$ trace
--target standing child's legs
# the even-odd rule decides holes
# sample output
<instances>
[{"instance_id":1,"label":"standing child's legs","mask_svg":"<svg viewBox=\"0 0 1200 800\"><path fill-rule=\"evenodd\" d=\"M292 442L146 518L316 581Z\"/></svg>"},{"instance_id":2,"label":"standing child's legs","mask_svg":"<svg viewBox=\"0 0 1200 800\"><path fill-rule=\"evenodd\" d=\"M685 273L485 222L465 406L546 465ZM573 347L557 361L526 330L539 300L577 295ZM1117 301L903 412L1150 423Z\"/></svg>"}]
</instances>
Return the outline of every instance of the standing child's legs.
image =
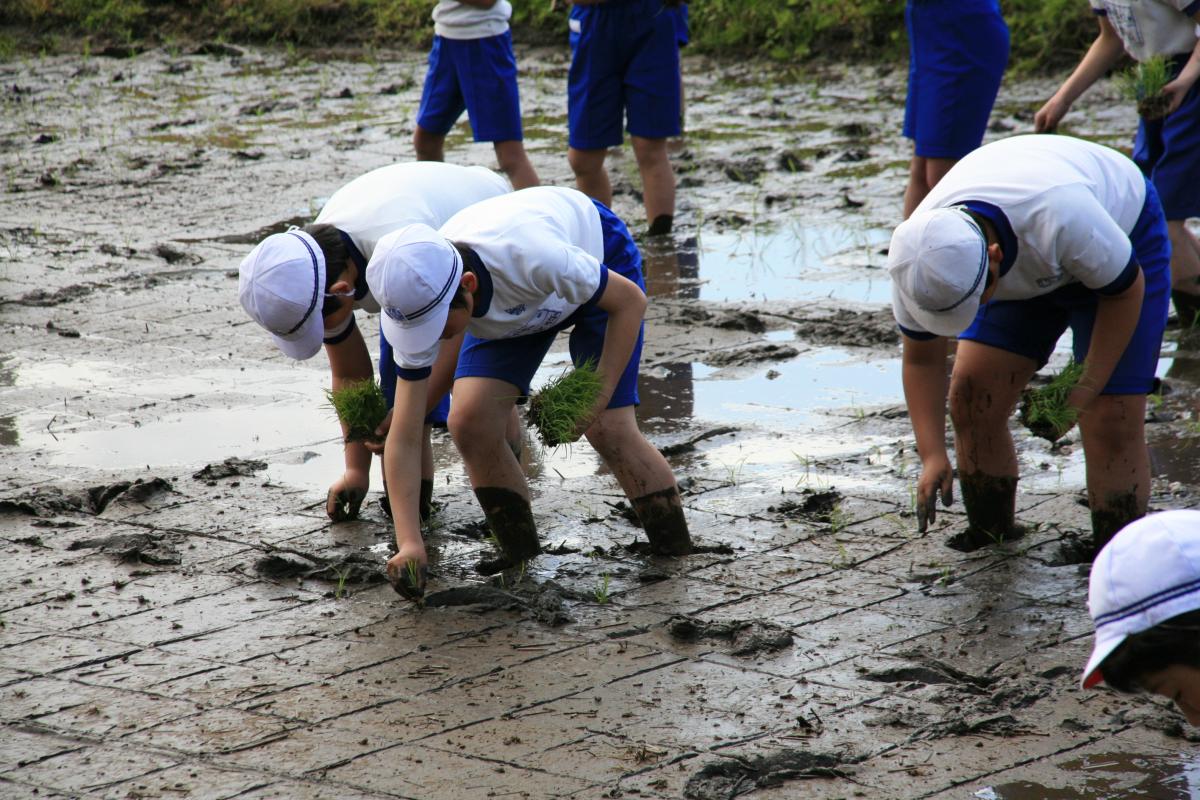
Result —
<instances>
[{"instance_id":1,"label":"standing child's legs","mask_svg":"<svg viewBox=\"0 0 1200 800\"><path fill-rule=\"evenodd\" d=\"M418 124L415 131L413 141L415 154L418 161L435 161L440 162L444 161L444 149L445 135L431 132L424 129Z\"/></svg>"},{"instance_id":2,"label":"standing child's legs","mask_svg":"<svg viewBox=\"0 0 1200 800\"><path fill-rule=\"evenodd\" d=\"M1008 422L1022 390L1038 367L1030 358L974 341L960 339L950 386L949 403L955 434L955 450L963 500L968 516L969 527L962 541L963 549L974 549L990 543L1018 537L1021 533L1014 520L1018 465Z\"/></svg>"},{"instance_id":3,"label":"standing child's legs","mask_svg":"<svg viewBox=\"0 0 1200 800\"><path fill-rule=\"evenodd\" d=\"M608 409L589 427L585 436L613 473L641 521L653 551L662 555L685 555L691 552L692 546L674 473L664 456L646 439L637 426L634 405Z\"/></svg>"},{"instance_id":4,"label":"standing child's legs","mask_svg":"<svg viewBox=\"0 0 1200 800\"><path fill-rule=\"evenodd\" d=\"M568 161L575 175L578 190L609 207L612 202L612 187L604 163L608 148L588 149L578 149L572 146L568 151Z\"/></svg>"},{"instance_id":5,"label":"standing child's legs","mask_svg":"<svg viewBox=\"0 0 1200 800\"><path fill-rule=\"evenodd\" d=\"M667 139L663 138L654 139L631 135L631 141L643 185L643 200L651 236L669 233L673 224L675 208L675 180L668 154Z\"/></svg>"},{"instance_id":6,"label":"standing child's legs","mask_svg":"<svg viewBox=\"0 0 1200 800\"><path fill-rule=\"evenodd\" d=\"M494 148L500 169L507 175L515 190L538 186L541 182L528 157L521 140L495 141Z\"/></svg>"},{"instance_id":7,"label":"standing child's legs","mask_svg":"<svg viewBox=\"0 0 1200 800\"><path fill-rule=\"evenodd\" d=\"M910 173L904 196L903 217L907 219L928 193L955 164L958 159L946 158L925 157L914 155L910 163Z\"/></svg>"},{"instance_id":8,"label":"standing child's legs","mask_svg":"<svg viewBox=\"0 0 1200 800\"><path fill-rule=\"evenodd\" d=\"M1200 320L1200 243L1187 227L1185 220L1168 220L1167 227L1172 249L1171 262L1172 286L1172 297L1181 326L1186 330L1195 327Z\"/></svg>"}]
</instances>

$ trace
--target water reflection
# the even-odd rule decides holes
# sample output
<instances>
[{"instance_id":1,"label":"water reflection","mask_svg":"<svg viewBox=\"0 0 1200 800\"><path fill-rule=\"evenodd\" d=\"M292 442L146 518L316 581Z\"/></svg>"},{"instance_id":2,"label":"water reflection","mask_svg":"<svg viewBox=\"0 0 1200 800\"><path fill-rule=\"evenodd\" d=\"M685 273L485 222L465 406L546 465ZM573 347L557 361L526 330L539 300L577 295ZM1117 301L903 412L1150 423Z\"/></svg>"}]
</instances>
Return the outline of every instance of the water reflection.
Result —
<instances>
[{"instance_id":1,"label":"water reflection","mask_svg":"<svg viewBox=\"0 0 1200 800\"><path fill-rule=\"evenodd\" d=\"M694 409L693 368L691 363L682 362L658 366L653 369L643 369L639 383L641 403L638 414L644 429L655 434L677 431L688 425ZM695 301L700 294L698 250L694 236L678 244L671 236L653 238L641 245L648 297L676 297Z\"/></svg>"},{"instance_id":2,"label":"water reflection","mask_svg":"<svg viewBox=\"0 0 1200 800\"><path fill-rule=\"evenodd\" d=\"M1072 775L1064 777L1067 787L1051 787L1028 781L1017 781L980 789L973 794L979 800L1121 800L1125 798L1146 798L1150 800L1200 800L1200 763L1194 755L1140 755L1124 753L1104 753L1063 762L1057 766Z\"/></svg>"}]
</instances>

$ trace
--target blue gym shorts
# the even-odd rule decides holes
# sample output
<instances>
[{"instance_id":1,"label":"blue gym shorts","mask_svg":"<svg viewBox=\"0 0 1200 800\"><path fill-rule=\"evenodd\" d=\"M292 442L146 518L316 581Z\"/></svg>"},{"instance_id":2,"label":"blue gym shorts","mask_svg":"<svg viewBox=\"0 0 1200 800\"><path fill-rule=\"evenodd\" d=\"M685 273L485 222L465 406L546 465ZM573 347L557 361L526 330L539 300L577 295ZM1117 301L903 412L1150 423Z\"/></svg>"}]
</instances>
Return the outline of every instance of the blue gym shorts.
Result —
<instances>
[{"instance_id":1,"label":"blue gym shorts","mask_svg":"<svg viewBox=\"0 0 1200 800\"><path fill-rule=\"evenodd\" d=\"M435 35L419 108L417 123L421 128L433 134L444 135L449 132L463 112L467 110L475 142L522 141L522 128L516 66L510 31L496 36L461 41Z\"/></svg>"},{"instance_id":2,"label":"blue gym shorts","mask_svg":"<svg viewBox=\"0 0 1200 800\"><path fill-rule=\"evenodd\" d=\"M908 0L905 13L910 49L909 75L903 135L914 140L916 157L960 159L981 144L1007 62L1009 51L1009 32L1000 12L998 0Z\"/></svg>"},{"instance_id":3,"label":"blue gym shorts","mask_svg":"<svg viewBox=\"0 0 1200 800\"><path fill-rule=\"evenodd\" d=\"M689 43L690 39L689 22L689 5L685 2L676 7L667 10L673 15L673 20L675 27L677 45L681 48L686 47Z\"/></svg>"},{"instance_id":4,"label":"blue gym shorts","mask_svg":"<svg viewBox=\"0 0 1200 800\"><path fill-rule=\"evenodd\" d=\"M379 336L380 350L379 367L381 388L387 401L388 409L392 408L394 404L397 375L397 366L394 360L393 349L381 330ZM443 396L434 410L430 412L424 421L424 424L443 429L447 428L447 422L450 405L450 393Z\"/></svg>"},{"instance_id":5,"label":"blue gym shorts","mask_svg":"<svg viewBox=\"0 0 1200 800\"><path fill-rule=\"evenodd\" d=\"M569 18L573 56L568 79L568 110L569 146L578 150L602 149L622 144L622 120L626 116L626 129L633 136L656 139L680 135L681 97L679 51L674 10L664 6L662 0L609 0L595 5L572 5Z\"/></svg>"},{"instance_id":6,"label":"blue gym shorts","mask_svg":"<svg viewBox=\"0 0 1200 800\"><path fill-rule=\"evenodd\" d=\"M531 381L559 331L570 328L569 349L573 363L578 365L590 360L598 362L602 351L608 314L597 306L589 304L581 307L558 326L550 330L509 339L490 340L477 338L467 332L460 355L455 377L484 377L502 380L515 385L522 396L528 395ZM604 267L634 282L645 292L640 254L625 224L603 204L593 201L600 214L604 241ZM607 407L611 409L640 404L637 385L644 334L644 322L633 351Z\"/></svg>"},{"instance_id":7,"label":"blue gym shorts","mask_svg":"<svg viewBox=\"0 0 1200 800\"><path fill-rule=\"evenodd\" d=\"M1073 333L1073 354L1076 362L1082 362L1087 353L1097 308L1097 294L1081 284L1073 283L1045 295L1025 300L991 302L982 306L974 322L959 338L978 342L1033 359L1041 367L1046 364L1059 338L1069 326ZM1143 271L1145 290L1141 316L1129 343L1101 394L1112 395L1149 394L1156 385L1155 374L1168 312L1170 289L1170 246L1162 207L1153 186L1147 180L1145 204L1130 237L1136 258Z\"/></svg>"},{"instance_id":8,"label":"blue gym shorts","mask_svg":"<svg viewBox=\"0 0 1200 800\"><path fill-rule=\"evenodd\" d=\"M1133 159L1154 184L1161 199L1166 219L1179 220L1200 216L1200 82L1192 86L1178 109L1164 118L1152 121L1140 120L1134 144ZM1173 75L1177 75L1189 58L1189 53L1173 58Z\"/></svg>"}]
</instances>

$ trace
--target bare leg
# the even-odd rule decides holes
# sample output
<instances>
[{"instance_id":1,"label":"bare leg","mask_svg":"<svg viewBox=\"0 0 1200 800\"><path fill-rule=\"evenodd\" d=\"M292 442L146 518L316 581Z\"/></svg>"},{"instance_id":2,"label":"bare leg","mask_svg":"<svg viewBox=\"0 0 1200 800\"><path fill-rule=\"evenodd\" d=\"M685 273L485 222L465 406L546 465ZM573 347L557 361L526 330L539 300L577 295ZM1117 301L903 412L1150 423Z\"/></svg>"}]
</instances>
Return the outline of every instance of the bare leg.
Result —
<instances>
[{"instance_id":1,"label":"bare leg","mask_svg":"<svg viewBox=\"0 0 1200 800\"><path fill-rule=\"evenodd\" d=\"M1036 365L1031 359L971 341L959 341L949 394L950 411L955 433L955 449L962 494L970 526L963 536L952 539L950 544L958 549L972 550L990 543L1015 538L1021 533L1014 520L1018 465L1008 422L1023 388L1036 370Z\"/></svg>"},{"instance_id":2,"label":"bare leg","mask_svg":"<svg viewBox=\"0 0 1200 800\"><path fill-rule=\"evenodd\" d=\"M1171 255L1172 297L1181 326L1187 329L1194 327L1200 319L1200 243L1187 227L1184 220L1168 220L1167 225L1172 251Z\"/></svg>"},{"instance_id":3,"label":"bare leg","mask_svg":"<svg viewBox=\"0 0 1200 800\"><path fill-rule=\"evenodd\" d=\"M928 193L940 180L956 162L956 159L934 158L927 158L914 155L910 164L910 172L909 181L905 191L904 200L903 217L907 219Z\"/></svg>"},{"instance_id":4,"label":"bare leg","mask_svg":"<svg viewBox=\"0 0 1200 800\"><path fill-rule=\"evenodd\" d=\"M448 427L466 466L469 478L502 554L499 559L481 561L476 568L486 574L497 572L535 556L540 550L530 504L529 491L518 461L505 436L518 390L514 385L497 379L469 377L455 381Z\"/></svg>"},{"instance_id":5,"label":"bare leg","mask_svg":"<svg viewBox=\"0 0 1200 800\"><path fill-rule=\"evenodd\" d=\"M1144 428L1146 398L1142 395L1100 395L1081 417L1079 422L1085 455L1089 502L1092 514L1093 542L1097 551L1123 527L1146 513L1150 489L1150 468Z\"/></svg>"},{"instance_id":6,"label":"bare leg","mask_svg":"<svg viewBox=\"0 0 1200 800\"><path fill-rule=\"evenodd\" d=\"M528 157L521 141L517 140L495 142L494 146L499 167L508 177L513 186L517 190L539 185L540 181Z\"/></svg>"},{"instance_id":7,"label":"bare leg","mask_svg":"<svg viewBox=\"0 0 1200 800\"><path fill-rule=\"evenodd\" d=\"M670 232L675 210L675 181L672 166L669 159L666 139L649 139L632 135L631 140L643 185L643 198L646 215L652 233L661 234Z\"/></svg>"},{"instance_id":8,"label":"bare leg","mask_svg":"<svg viewBox=\"0 0 1200 800\"><path fill-rule=\"evenodd\" d=\"M607 149L594 149L584 150L569 148L568 161L575 175L577 189L607 206L612 207L612 187L604 164Z\"/></svg>"},{"instance_id":9,"label":"bare leg","mask_svg":"<svg viewBox=\"0 0 1200 800\"><path fill-rule=\"evenodd\" d=\"M418 161L444 161L444 150L445 136L424 130L418 125L414 134L414 149Z\"/></svg>"},{"instance_id":10,"label":"bare leg","mask_svg":"<svg viewBox=\"0 0 1200 800\"><path fill-rule=\"evenodd\" d=\"M585 434L589 441L613 473L641 519L653 552L668 555L683 555L691 552L692 547L673 470L660 451L647 441L637 426L634 406L605 410Z\"/></svg>"}]
</instances>

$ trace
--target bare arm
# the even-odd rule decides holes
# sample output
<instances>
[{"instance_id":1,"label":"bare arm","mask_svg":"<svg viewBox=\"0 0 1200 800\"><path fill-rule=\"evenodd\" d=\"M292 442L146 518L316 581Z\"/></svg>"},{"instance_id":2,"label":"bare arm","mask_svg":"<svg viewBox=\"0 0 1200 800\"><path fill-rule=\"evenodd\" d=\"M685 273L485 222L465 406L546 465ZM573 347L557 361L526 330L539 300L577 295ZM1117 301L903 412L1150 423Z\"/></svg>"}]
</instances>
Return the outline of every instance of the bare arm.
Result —
<instances>
[{"instance_id":1,"label":"bare arm","mask_svg":"<svg viewBox=\"0 0 1200 800\"><path fill-rule=\"evenodd\" d=\"M1103 295L1099 297L1095 320L1087 355L1084 361L1084 372L1070 398L1070 405L1082 412L1096 397L1108 382L1114 369L1127 347L1140 318L1144 297L1144 277L1140 267L1135 281L1124 291L1116 295Z\"/></svg>"},{"instance_id":2,"label":"bare arm","mask_svg":"<svg viewBox=\"0 0 1200 800\"><path fill-rule=\"evenodd\" d=\"M952 474L945 443L945 408L947 392L946 363L948 348L946 339L942 337L930 340L918 340L903 335L902 378L905 397L915 436L922 467L917 489L917 513L919 530L924 531L928 523L936 520L936 498L940 494L944 506L949 506L952 501Z\"/></svg>"},{"instance_id":3,"label":"bare arm","mask_svg":"<svg viewBox=\"0 0 1200 800\"><path fill-rule=\"evenodd\" d=\"M334 484L328 493L326 510L331 519L338 521L356 516L359 507L369 488L369 471L372 454L362 442L353 442L344 444L344 473ZM332 377L331 385L334 390L355 382L373 379L374 375L372 361L360 331L355 327L347 338L336 344L326 344L325 349L330 365ZM343 440L347 432L346 426L341 425Z\"/></svg>"},{"instance_id":4,"label":"bare arm","mask_svg":"<svg viewBox=\"0 0 1200 800\"><path fill-rule=\"evenodd\" d=\"M1117 63L1124 52L1124 45L1118 34L1106 16L1098 16L1099 34L1077 67L1063 84L1035 115L1035 132L1053 132L1077 98Z\"/></svg>"},{"instance_id":5,"label":"bare arm","mask_svg":"<svg viewBox=\"0 0 1200 800\"><path fill-rule=\"evenodd\" d=\"M420 531L419 508L419 491L421 472L422 435L428 389L428 380L410 381L399 379L396 384L392 421L387 437L383 459L384 472L395 530L395 536L398 552L388 563L388 570L394 581L398 579L407 562L414 561L421 565L426 563L425 549Z\"/></svg>"},{"instance_id":6,"label":"bare arm","mask_svg":"<svg viewBox=\"0 0 1200 800\"><path fill-rule=\"evenodd\" d=\"M606 287L596 305L608 313L608 318L602 351L597 368L602 380L602 389L590 419L594 419L606 408L631 356L637 341L647 304L646 296L638 286L628 279L610 270Z\"/></svg>"}]
</instances>

